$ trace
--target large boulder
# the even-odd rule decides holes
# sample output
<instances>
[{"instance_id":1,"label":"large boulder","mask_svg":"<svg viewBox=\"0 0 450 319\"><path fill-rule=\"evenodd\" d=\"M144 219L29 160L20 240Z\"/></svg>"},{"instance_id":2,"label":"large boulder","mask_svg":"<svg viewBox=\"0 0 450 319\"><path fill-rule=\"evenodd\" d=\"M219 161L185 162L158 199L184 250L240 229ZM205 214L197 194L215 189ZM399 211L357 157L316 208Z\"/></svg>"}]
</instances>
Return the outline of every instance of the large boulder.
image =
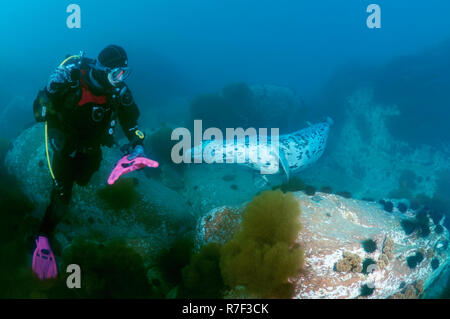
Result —
<instances>
[{"instance_id":1,"label":"large boulder","mask_svg":"<svg viewBox=\"0 0 450 319\"><path fill-rule=\"evenodd\" d=\"M106 181L111 171L122 154L118 148L102 148L103 159L99 170L93 175L89 184L85 187L75 185L68 215L57 227L57 236L63 246L77 236L87 236L105 239L124 237L133 245L144 250L143 254L148 257L149 250L162 248L167 246L176 233L187 231L194 222L194 217L183 197L176 191L167 187L161 182L146 175L143 171L137 171L127 174L124 178L133 183L127 183L125 191L129 192L137 199L128 207L116 207L99 195L99 190L108 190ZM17 179L24 192L36 206L35 216L41 219L49 203L52 181L47 164L45 152L44 124L36 124L23 132L13 143L5 159L5 164L10 174L14 175Z\"/></svg>"},{"instance_id":2,"label":"large boulder","mask_svg":"<svg viewBox=\"0 0 450 319\"><path fill-rule=\"evenodd\" d=\"M438 148L424 144L419 146L396 140L389 130L388 121L397 120L400 126L404 116L396 105L382 105L374 99L374 89L358 89L350 95L347 100L346 108L342 109L343 115L330 133L329 141L326 152L318 164L299 174L302 179L309 183L322 186L328 185L337 191L349 191L357 198L371 198L378 199L388 197L411 199L422 193L432 198L436 190L436 186L444 171L450 171L450 148ZM413 126L409 130L416 130Z\"/></svg>"},{"instance_id":3,"label":"large boulder","mask_svg":"<svg viewBox=\"0 0 450 319\"><path fill-rule=\"evenodd\" d=\"M302 99L293 89L280 86L265 84L254 84L250 86L250 88L253 94L253 98L256 109L262 111L261 120L261 127L271 128L276 127L286 131L297 130L306 122L304 101Z\"/></svg>"},{"instance_id":4,"label":"large boulder","mask_svg":"<svg viewBox=\"0 0 450 319\"><path fill-rule=\"evenodd\" d=\"M437 296L443 288L439 280L448 275L449 264L448 231L444 228L442 234L434 231L435 226L431 226L431 233L423 239L417 231L407 236L401 224L402 219L415 219L415 213L409 210L403 214L396 209L391 213L384 211L378 203L345 198L332 194L318 193L314 196L308 196L298 191L295 195L301 205L302 213L300 218L303 226L297 240L305 252L305 264L297 277L290 279L295 285L295 298L412 298L424 296ZM239 228L244 206L234 207L223 206L212 210L198 221L197 228L197 248L211 242L226 243ZM239 289L229 292L230 297L243 296ZM430 263L433 259L439 261L439 266L434 270ZM430 226L434 223L429 219Z\"/></svg>"},{"instance_id":5,"label":"large boulder","mask_svg":"<svg viewBox=\"0 0 450 319\"><path fill-rule=\"evenodd\" d=\"M193 100L190 106L191 116L189 126L192 125L194 120L202 119L204 127L216 127L225 131L226 128L236 127L273 128L280 128L281 134L293 131L298 130L306 120L304 116L305 110L303 100L291 89L274 85L263 85L255 84L250 86L243 83L236 83L225 86L219 93L200 95Z\"/></svg>"}]
</instances>

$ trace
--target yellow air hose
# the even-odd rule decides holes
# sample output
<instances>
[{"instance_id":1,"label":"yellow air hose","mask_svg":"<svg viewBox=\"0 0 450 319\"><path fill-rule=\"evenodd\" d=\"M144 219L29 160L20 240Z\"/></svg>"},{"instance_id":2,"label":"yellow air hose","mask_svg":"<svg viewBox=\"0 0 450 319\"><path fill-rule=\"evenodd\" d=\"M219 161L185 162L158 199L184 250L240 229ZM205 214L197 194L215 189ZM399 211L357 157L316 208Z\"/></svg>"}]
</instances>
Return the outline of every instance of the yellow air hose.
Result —
<instances>
[{"instance_id":1,"label":"yellow air hose","mask_svg":"<svg viewBox=\"0 0 450 319\"><path fill-rule=\"evenodd\" d=\"M47 161L49 170L52 178L56 185L57 185L57 181L55 177L54 173L52 169L49 152L48 143L48 124L46 120L45 125L45 144ZM78 55L74 55L65 59L60 65L61 66L62 66L68 61L73 58L80 58L80 56Z\"/></svg>"},{"instance_id":2,"label":"yellow air hose","mask_svg":"<svg viewBox=\"0 0 450 319\"><path fill-rule=\"evenodd\" d=\"M47 161L50 173L52 177L52 178L55 182L56 183L55 175L54 175L50 161L50 159L48 147L48 125L46 121L45 123L45 141L46 153Z\"/></svg>"}]
</instances>

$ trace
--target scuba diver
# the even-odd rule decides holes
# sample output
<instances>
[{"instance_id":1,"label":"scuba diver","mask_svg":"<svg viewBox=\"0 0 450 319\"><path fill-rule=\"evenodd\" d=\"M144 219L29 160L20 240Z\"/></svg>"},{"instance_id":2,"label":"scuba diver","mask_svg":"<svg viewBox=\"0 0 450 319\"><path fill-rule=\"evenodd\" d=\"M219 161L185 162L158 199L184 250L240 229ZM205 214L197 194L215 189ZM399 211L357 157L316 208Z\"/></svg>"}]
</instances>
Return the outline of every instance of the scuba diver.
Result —
<instances>
[{"instance_id":1,"label":"scuba diver","mask_svg":"<svg viewBox=\"0 0 450 319\"><path fill-rule=\"evenodd\" d=\"M124 82L130 72L127 55L124 49L116 45L109 45L100 52L97 60L87 58L82 54L68 57L50 76L46 88L39 92L33 107L36 120L45 123L46 152L49 169L54 182L50 202L38 232L32 265L34 273L42 280L57 277L57 268L55 258L50 245L50 239L57 225L66 214L71 198L72 189L75 182L82 186L86 186L91 177L99 168L102 157L101 146L111 147L116 144L113 137L118 121L129 142L120 149L127 155L123 158L129 161L145 157L143 145L145 135L138 127L137 123L140 113L128 87ZM54 157L50 160L48 148L50 144Z\"/></svg>"}]
</instances>

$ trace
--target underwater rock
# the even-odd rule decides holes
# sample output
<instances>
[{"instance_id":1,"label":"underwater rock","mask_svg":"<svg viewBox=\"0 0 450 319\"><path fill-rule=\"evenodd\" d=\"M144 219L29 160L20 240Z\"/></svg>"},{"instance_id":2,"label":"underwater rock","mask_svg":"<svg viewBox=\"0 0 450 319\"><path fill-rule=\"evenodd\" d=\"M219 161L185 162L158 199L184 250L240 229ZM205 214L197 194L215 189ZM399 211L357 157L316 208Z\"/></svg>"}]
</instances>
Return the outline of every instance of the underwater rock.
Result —
<instances>
[{"instance_id":1,"label":"underwater rock","mask_svg":"<svg viewBox=\"0 0 450 319\"><path fill-rule=\"evenodd\" d=\"M449 265L441 265L438 269L433 271L431 265L433 257L428 254L421 255L422 259L413 270L408 267L406 260L410 255L416 255L418 246L425 251L434 251L435 244L444 240L449 235L446 229L443 234L432 233L426 239L419 236L407 236L401 227L400 221L406 213L395 212L387 213L376 203L344 198L336 195L320 193L321 200L317 201L301 192L294 192L301 206L302 212L300 219L303 227L297 238L297 242L305 252L305 264L299 275L290 279L295 285L295 298L361 298L361 287L376 288L364 298L416 298L429 290L435 294L442 288L437 281L438 273L444 276L442 268L447 267L445 273L450 273ZM244 206L237 208L222 207L212 210L200 219L197 225L196 244L197 248L211 242L224 243L230 239L239 227ZM369 255L360 244L368 237L381 244L370 255L371 264L366 266L367 275L362 273L364 267L362 260L369 259ZM343 268L351 272L338 272L335 267L345 256L353 256L351 266ZM446 250L439 250L440 260L446 260L450 253L447 246ZM234 296L233 290L226 295ZM239 293L240 297L247 297Z\"/></svg>"},{"instance_id":2,"label":"underwater rock","mask_svg":"<svg viewBox=\"0 0 450 319\"><path fill-rule=\"evenodd\" d=\"M302 99L292 89L280 86L255 84L250 86L244 83L233 83L226 86L219 92L200 95L193 99L190 105L190 122L200 118L203 122L204 127L215 127L225 131L226 128L235 127L276 127L285 129L288 131L298 128L300 122L305 122L305 106Z\"/></svg>"},{"instance_id":3,"label":"underwater rock","mask_svg":"<svg viewBox=\"0 0 450 319\"><path fill-rule=\"evenodd\" d=\"M272 110L266 114L263 122L267 125L261 127L298 127L298 120L300 117L304 107L302 99L290 88L272 85L258 85L257 84L249 86L253 94L253 99L258 110Z\"/></svg>"},{"instance_id":4,"label":"underwater rock","mask_svg":"<svg viewBox=\"0 0 450 319\"><path fill-rule=\"evenodd\" d=\"M404 114L399 112L398 107L391 105L382 105L374 99L375 93L373 89L369 88L349 92L345 110L339 110L345 117L339 119L329 143L326 156L321 159L320 168L308 170L302 173L302 178L308 183L332 185L334 189L344 189L350 191L354 198L368 197L373 198L406 198L410 199L423 192L431 198L436 190L437 181L441 178L443 172L450 170L450 148L437 148L424 144L420 146L407 144L405 141L394 139L388 126L388 122L395 122L402 123ZM367 125L358 125L361 118ZM390 194L390 190L395 190L395 194Z\"/></svg>"},{"instance_id":5,"label":"underwater rock","mask_svg":"<svg viewBox=\"0 0 450 319\"><path fill-rule=\"evenodd\" d=\"M424 288L424 284L422 280L419 280L415 282L408 285L404 283L403 283L401 291L395 294L388 299L417 299L422 296Z\"/></svg>"},{"instance_id":6,"label":"underwater rock","mask_svg":"<svg viewBox=\"0 0 450 319\"><path fill-rule=\"evenodd\" d=\"M424 299L432 299L441 298L442 292L448 290L448 286L450 282L450 261L447 257L438 267L438 268L433 271L431 276L427 281L425 285L423 296Z\"/></svg>"},{"instance_id":7,"label":"underwater rock","mask_svg":"<svg viewBox=\"0 0 450 319\"><path fill-rule=\"evenodd\" d=\"M441 234L443 231L443 226L441 225L436 225L435 229L434 230L437 234Z\"/></svg>"},{"instance_id":8,"label":"underwater rock","mask_svg":"<svg viewBox=\"0 0 450 319\"><path fill-rule=\"evenodd\" d=\"M239 227L241 220L241 211L237 208L223 206L212 210L201 219L197 226L196 230L197 236L194 249L199 250L201 246L203 246L211 242L214 242L222 244L231 239Z\"/></svg>"},{"instance_id":9,"label":"underwater rock","mask_svg":"<svg viewBox=\"0 0 450 319\"><path fill-rule=\"evenodd\" d=\"M118 148L103 148L103 158L99 170L93 175L89 184L85 188L74 184L72 200L69 213L65 220L70 221L70 226L63 222L59 224L56 231L62 233L69 241L79 236L96 236L103 239L122 237L128 239L130 245L134 245L144 254L167 245L175 233L186 231L189 227L194 226L194 219L189 207L182 196L155 179L147 178L144 171L136 171L128 174L123 178L129 178L134 181L127 186L133 188L137 199L128 209L114 209L105 203L105 199L98 195L98 191L107 187L106 181L112 169L122 154ZM5 164L9 172L17 178L23 191L37 207L34 213L35 217L42 218L44 212L49 203L52 182L48 168L45 154L44 125L40 123L28 128L13 142L12 147L6 155ZM40 165L44 161L45 166Z\"/></svg>"},{"instance_id":10,"label":"underwater rock","mask_svg":"<svg viewBox=\"0 0 450 319\"><path fill-rule=\"evenodd\" d=\"M161 180L164 185L171 189L176 190L180 190L184 188L184 177L181 172L172 166L170 165L165 164L161 165Z\"/></svg>"}]
</instances>

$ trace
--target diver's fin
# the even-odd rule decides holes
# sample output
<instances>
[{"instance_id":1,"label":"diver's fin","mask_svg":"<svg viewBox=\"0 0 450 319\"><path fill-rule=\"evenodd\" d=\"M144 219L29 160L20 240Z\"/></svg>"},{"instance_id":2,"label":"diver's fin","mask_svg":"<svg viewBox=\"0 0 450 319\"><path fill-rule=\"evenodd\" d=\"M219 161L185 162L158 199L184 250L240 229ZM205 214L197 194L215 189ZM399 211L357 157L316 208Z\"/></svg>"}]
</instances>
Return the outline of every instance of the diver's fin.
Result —
<instances>
[{"instance_id":1,"label":"diver's fin","mask_svg":"<svg viewBox=\"0 0 450 319\"><path fill-rule=\"evenodd\" d=\"M290 176L289 165L287 161L283 151L280 148L279 153L279 162L280 162L284 172L285 172L287 179L289 182Z\"/></svg>"},{"instance_id":2,"label":"diver's fin","mask_svg":"<svg viewBox=\"0 0 450 319\"><path fill-rule=\"evenodd\" d=\"M36 240L36 248L33 255L32 266L33 271L38 277L41 280L56 278L58 274L56 262L55 258L50 246L48 238L44 236L39 236Z\"/></svg>"},{"instance_id":3,"label":"diver's fin","mask_svg":"<svg viewBox=\"0 0 450 319\"><path fill-rule=\"evenodd\" d=\"M145 157L137 157L132 160L128 159L129 155L126 155L120 159L114 168L109 177L107 181L109 185L113 185L121 176L127 173L147 167L156 168L159 166L159 163Z\"/></svg>"}]
</instances>

